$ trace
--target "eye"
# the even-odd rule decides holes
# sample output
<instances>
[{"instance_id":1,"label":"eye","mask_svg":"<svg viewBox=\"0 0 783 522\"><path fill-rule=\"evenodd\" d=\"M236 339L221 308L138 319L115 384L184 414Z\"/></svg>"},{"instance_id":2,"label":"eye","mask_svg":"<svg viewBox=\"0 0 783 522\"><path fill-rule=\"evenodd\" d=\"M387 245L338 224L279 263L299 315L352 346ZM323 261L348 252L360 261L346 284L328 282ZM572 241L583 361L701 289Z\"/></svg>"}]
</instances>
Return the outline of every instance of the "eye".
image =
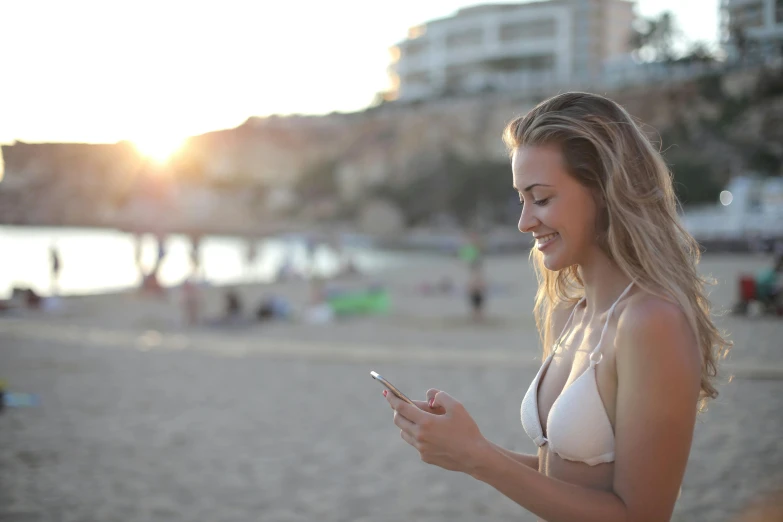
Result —
<instances>
[{"instance_id":1,"label":"eye","mask_svg":"<svg viewBox=\"0 0 783 522\"><path fill-rule=\"evenodd\" d=\"M534 201L534 205L535 204L542 207L547 205L550 200L550 198L545 198L540 200Z\"/></svg>"}]
</instances>

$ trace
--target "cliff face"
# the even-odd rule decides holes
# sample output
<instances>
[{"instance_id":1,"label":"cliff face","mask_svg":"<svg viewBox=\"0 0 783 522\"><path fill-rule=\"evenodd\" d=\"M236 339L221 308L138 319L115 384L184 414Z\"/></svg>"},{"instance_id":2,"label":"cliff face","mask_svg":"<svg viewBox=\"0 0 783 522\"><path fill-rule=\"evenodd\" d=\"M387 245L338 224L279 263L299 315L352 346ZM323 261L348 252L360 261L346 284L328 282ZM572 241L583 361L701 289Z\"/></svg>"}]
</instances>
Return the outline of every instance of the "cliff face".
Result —
<instances>
[{"instance_id":1,"label":"cliff face","mask_svg":"<svg viewBox=\"0 0 783 522\"><path fill-rule=\"evenodd\" d=\"M450 153L472 163L506 161L507 157L501 141L501 133L507 122L533 107L540 100L517 96L486 95L481 97L444 99L408 106L389 105L350 115L332 115L319 118L295 118L251 119L241 127L223 132L223 142L196 138L193 143L203 156L225 158L247 177L278 185L294 186L301 175L319 164L333 163L340 196L347 201L358 199L368 187L379 184L398 185L407 183L422 173L444 164L444 157ZM644 124L645 131L661 146L676 176L681 175L686 185L696 183L701 176L709 186L722 186L731 175L753 170L768 174L779 174L783 151L783 86L780 71L733 71L688 81L638 87L602 93L617 101ZM694 201L707 196L691 190Z\"/></svg>"},{"instance_id":2,"label":"cliff face","mask_svg":"<svg viewBox=\"0 0 783 522\"><path fill-rule=\"evenodd\" d=\"M80 225L101 224L104 217L120 204L132 188L142 160L130 143L106 144L87 144L71 143L49 144L30 144L18 142L12 145L3 146L2 150L5 167L5 175L0 187L0 223L54 225L63 224Z\"/></svg>"},{"instance_id":3,"label":"cliff face","mask_svg":"<svg viewBox=\"0 0 783 522\"><path fill-rule=\"evenodd\" d=\"M331 210L364 200L368 190L376 186L403 187L427 173L446 168L450 157L475 165L508 162L500 134L508 121L532 108L540 99L493 94L467 98L449 98L411 105L388 104L359 113L308 117L251 118L239 127L193 137L168 166L167 179L176 186L224 190L214 208L226 205L257 217L264 214L265 201L288 201L279 212L303 209L332 200ZM783 162L783 75L782 71L745 70L680 82L671 82L603 93L618 102L645 124L645 131L660 144L680 186L684 186L686 203L707 200L733 175L753 170L768 174L780 173ZM18 144L3 147L6 175L0 186L0 219L4 222L52 223L99 220L118 212L137 194L141 159L130 145ZM319 176L333 178L333 182L317 185L328 189L301 190ZM451 172L443 172L443 182L449 183Z\"/></svg>"}]
</instances>

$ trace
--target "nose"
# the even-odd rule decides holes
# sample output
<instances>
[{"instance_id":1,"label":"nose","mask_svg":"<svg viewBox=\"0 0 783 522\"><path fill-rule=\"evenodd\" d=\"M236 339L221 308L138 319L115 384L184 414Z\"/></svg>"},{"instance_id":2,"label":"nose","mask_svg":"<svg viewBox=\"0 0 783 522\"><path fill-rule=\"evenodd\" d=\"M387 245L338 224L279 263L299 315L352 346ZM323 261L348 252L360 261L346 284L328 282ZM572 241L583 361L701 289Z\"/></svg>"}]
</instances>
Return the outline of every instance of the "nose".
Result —
<instances>
[{"instance_id":1,"label":"nose","mask_svg":"<svg viewBox=\"0 0 783 522\"><path fill-rule=\"evenodd\" d=\"M525 205L522 210L518 224L518 228L520 232L525 233L531 233L536 227L540 225L540 221L533 215L534 213L531 205Z\"/></svg>"}]
</instances>

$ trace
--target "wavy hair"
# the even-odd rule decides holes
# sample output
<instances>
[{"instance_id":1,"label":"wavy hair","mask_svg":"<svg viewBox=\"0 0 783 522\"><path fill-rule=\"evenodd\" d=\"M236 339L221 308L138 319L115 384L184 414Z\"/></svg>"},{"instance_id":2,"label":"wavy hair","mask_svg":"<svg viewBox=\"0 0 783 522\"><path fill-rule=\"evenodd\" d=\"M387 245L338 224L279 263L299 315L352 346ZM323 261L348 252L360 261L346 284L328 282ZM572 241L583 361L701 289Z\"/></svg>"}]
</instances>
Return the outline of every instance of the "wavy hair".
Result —
<instances>
[{"instance_id":1,"label":"wavy hair","mask_svg":"<svg viewBox=\"0 0 783 522\"><path fill-rule=\"evenodd\" d=\"M725 356L731 346L714 325L704 287L714 283L699 274L697 266L700 259L699 245L681 224L671 173L659 152L624 108L605 97L589 93L571 92L555 96L542 102L525 115L512 120L504 130L503 139L511 154L520 146L556 145L561 149L567 172L594 194L599 211L596 227L600 247L636 285L646 291L676 304L683 310L697 338L702 357L700 405L704 407L708 399L718 397L713 382L717 374L717 359ZM550 352L552 312L558 307L574 305L584 292L584 285L576 265L554 272L545 269L542 253L532 248L530 256L538 282L534 311L535 318L546 356Z\"/></svg>"}]
</instances>

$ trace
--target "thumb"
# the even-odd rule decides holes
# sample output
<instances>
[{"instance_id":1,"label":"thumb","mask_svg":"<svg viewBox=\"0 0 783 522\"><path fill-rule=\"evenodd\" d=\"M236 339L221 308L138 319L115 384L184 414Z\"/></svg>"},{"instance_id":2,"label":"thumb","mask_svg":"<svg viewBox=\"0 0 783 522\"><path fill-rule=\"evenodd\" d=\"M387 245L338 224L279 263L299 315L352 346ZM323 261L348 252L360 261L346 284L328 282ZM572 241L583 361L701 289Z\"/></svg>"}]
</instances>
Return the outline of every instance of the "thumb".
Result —
<instances>
[{"instance_id":1,"label":"thumb","mask_svg":"<svg viewBox=\"0 0 783 522\"><path fill-rule=\"evenodd\" d=\"M435 395L432 401L432 407L435 408L439 407L443 408L447 413L453 410L455 406L459 405L459 402L445 392L439 390Z\"/></svg>"},{"instance_id":2,"label":"thumb","mask_svg":"<svg viewBox=\"0 0 783 522\"><path fill-rule=\"evenodd\" d=\"M428 389L426 393L426 397L428 402L432 401L436 395L440 390L434 389Z\"/></svg>"}]
</instances>

